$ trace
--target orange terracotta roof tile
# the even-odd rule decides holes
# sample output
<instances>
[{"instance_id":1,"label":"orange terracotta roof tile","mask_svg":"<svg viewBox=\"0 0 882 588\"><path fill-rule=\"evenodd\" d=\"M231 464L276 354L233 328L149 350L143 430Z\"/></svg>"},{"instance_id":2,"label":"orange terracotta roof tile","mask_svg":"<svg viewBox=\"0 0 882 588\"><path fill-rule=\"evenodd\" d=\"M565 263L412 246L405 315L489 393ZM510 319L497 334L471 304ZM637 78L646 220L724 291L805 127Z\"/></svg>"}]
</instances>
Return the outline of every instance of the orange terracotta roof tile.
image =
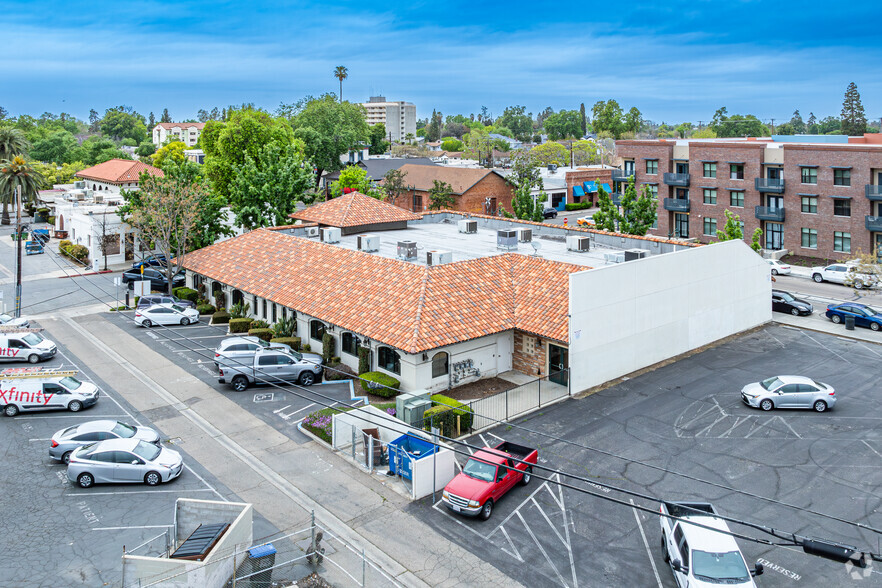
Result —
<instances>
[{"instance_id":1,"label":"orange terracotta roof tile","mask_svg":"<svg viewBox=\"0 0 882 588\"><path fill-rule=\"evenodd\" d=\"M409 353L416 353L512 329L518 329L563 342L568 341L568 320L569 274L591 268L512 253L429 267L343 248L264 229L259 229L186 255L184 263L186 269L245 292L274 302Z\"/></svg>"},{"instance_id":2,"label":"orange terracotta roof tile","mask_svg":"<svg viewBox=\"0 0 882 588\"><path fill-rule=\"evenodd\" d=\"M406 221L420 219L419 215L405 210L402 208L357 192L353 192L321 203L315 204L302 211L290 214L290 218L313 222L323 225L337 227L348 227Z\"/></svg>"},{"instance_id":3,"label":"orange terracotta roof tile","mask_svg":"<svg viewBox=\"0 0 882 588\"><path fill-rule=\"evenodd\" d=\"M163 177L163 170L146 164L140 161L136 161L120 159L112 159L105 162L76 173L75 176L80 178L99 181L109 183L123 183L138 182L141 173L145 171L152 175Z\"/></svg>"},{"instance_id":4,"label":"orange terracotta roof tile","mask_svg":"<svg viewBox=\"0 0 882 588\"><path fill-rule=\"evenodd\" d=\"M454 194L460 195L467 191L490 174L501 175L497 171L483 168L469 168L405 164L398 169L405 175L404 181L409 185L420 191L428 191L432 189L434 179L450 184Z\"/></svg>"}]
</instances>

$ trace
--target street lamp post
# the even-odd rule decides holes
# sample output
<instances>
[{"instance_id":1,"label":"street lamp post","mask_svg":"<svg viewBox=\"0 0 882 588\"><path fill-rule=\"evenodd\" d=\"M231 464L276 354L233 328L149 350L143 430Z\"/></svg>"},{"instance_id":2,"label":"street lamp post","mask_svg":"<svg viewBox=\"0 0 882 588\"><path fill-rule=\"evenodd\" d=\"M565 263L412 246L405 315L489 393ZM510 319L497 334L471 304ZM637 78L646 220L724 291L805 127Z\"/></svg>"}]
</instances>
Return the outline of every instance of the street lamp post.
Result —
<instances>
[{"instance_id":1,"label":"street lamp post","mask_svg":"<svg viewBox=\"0 0 882 588\"><path fill-rule=\"evenodd\" d=\"M16 318L21 317L22 274L22 239L21 218L22 214L21 203L21 186L16 186L16 220L17 242L16 286L15 313Z\"/></svg>"}]
</instances>

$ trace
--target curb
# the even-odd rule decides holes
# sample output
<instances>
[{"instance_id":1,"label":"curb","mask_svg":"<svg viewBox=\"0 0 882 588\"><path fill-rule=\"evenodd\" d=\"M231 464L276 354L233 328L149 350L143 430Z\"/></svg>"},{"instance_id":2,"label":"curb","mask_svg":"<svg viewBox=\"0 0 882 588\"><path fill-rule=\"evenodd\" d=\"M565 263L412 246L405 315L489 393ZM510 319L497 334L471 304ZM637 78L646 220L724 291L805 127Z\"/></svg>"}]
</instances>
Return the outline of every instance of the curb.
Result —
<instances>
[{"instance_id":1,"label":"curb","mask_svg":"<svg viewBox=\"0 0 882 588\"><path fill-rule=\"evenodd\" d=\"M59 278L73 278L94 275L98 275L102 274L113 273L114 270L103 270L101 271L85 273L79 273L74 275L70 275L56 276Z\"/></svg>"}]
</instances>

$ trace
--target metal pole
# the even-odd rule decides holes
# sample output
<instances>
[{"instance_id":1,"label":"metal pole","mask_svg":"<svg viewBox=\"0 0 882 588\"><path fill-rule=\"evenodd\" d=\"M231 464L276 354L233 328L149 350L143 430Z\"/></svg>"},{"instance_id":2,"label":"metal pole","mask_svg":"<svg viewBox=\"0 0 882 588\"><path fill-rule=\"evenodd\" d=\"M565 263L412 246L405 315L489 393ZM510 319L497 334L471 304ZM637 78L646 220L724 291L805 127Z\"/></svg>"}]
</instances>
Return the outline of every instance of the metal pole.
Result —
<instances>
[{"instance_id":1,"label":"metal pole","mask_svg":"<svg viewBox=\"0 0 882 588\"><path fill-rule=\"evenodd\" d=\"M538 380L538 407L541 408L541 383L542 379L541 376Z\"/></svg>"},{"instance_id":2,"label":"metal pole","mask_svg":"<svg viewBox=\"0 0 882 588\"><path fill-rule=\"evenodd\" d=\"M16 223L18 236L17 243L16 287L15 316L17 318L21 316L22 275L22 245L21 222L21 186L16 187Z\"/></svg>"},{"instance_id":3,"label":"metal pole","mask_svg":"<svg viewBox=\"0 0 882 588\"><path fill-rule=\"evenodd\" d=\"M432 495L433 499L431 503L436 504L436 479L437 463L437 459L438 447L437 446L433 448L433 480ZM437 444L439 441L436 436L435 441Z\"/></svg>"},{"instance_id":4,"label":"metal pole","mask_svg":"<svg viewBox=\"0 0 882 588\"><path fill-rule=\"evenodd\" d=\"M314 510L312 510L311 513L311 546L315 546L315 517Z\"/></svg>"},{"instance_id":5,"label":"metal pole","mask_svg":"<svg viewBox=\"0 0 882 588\"><path fill-rule=\"evenodd\" d=\"M363 588L366 584L366 568L365 553L363 548L362 550L362 581L361 585Z\"/></svg>"},{"instance_id":6,"label":"metal pole","mask_svg":"<svg viewBox=\"0 0 882 588\"><path fill-rule=\"evenodd\" d=\"M506 390L505 395L505 409L506 419L504 420L508 420L508 390Z\"/></svg>"}]
</instances>

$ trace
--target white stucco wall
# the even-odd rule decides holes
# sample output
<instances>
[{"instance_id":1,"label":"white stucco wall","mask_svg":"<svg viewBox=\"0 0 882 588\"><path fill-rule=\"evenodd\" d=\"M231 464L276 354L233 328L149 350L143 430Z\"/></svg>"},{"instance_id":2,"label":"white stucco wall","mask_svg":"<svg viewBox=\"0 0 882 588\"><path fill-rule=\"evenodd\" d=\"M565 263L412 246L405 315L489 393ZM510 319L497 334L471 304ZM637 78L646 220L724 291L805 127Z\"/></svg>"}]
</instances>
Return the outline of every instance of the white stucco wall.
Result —
<instances>
[{"instance_id":1,"label":"white stucco wall","mask_svg":"<svg viewBox=\"0 0 882 588\"><path fill-rule=\"evenodd\" d=\"M767 263L741 240L735 240L571 274L570 279L570 364L573 391L581 391L771 320L771 281Z\"/></svg>"}]
</instances>

